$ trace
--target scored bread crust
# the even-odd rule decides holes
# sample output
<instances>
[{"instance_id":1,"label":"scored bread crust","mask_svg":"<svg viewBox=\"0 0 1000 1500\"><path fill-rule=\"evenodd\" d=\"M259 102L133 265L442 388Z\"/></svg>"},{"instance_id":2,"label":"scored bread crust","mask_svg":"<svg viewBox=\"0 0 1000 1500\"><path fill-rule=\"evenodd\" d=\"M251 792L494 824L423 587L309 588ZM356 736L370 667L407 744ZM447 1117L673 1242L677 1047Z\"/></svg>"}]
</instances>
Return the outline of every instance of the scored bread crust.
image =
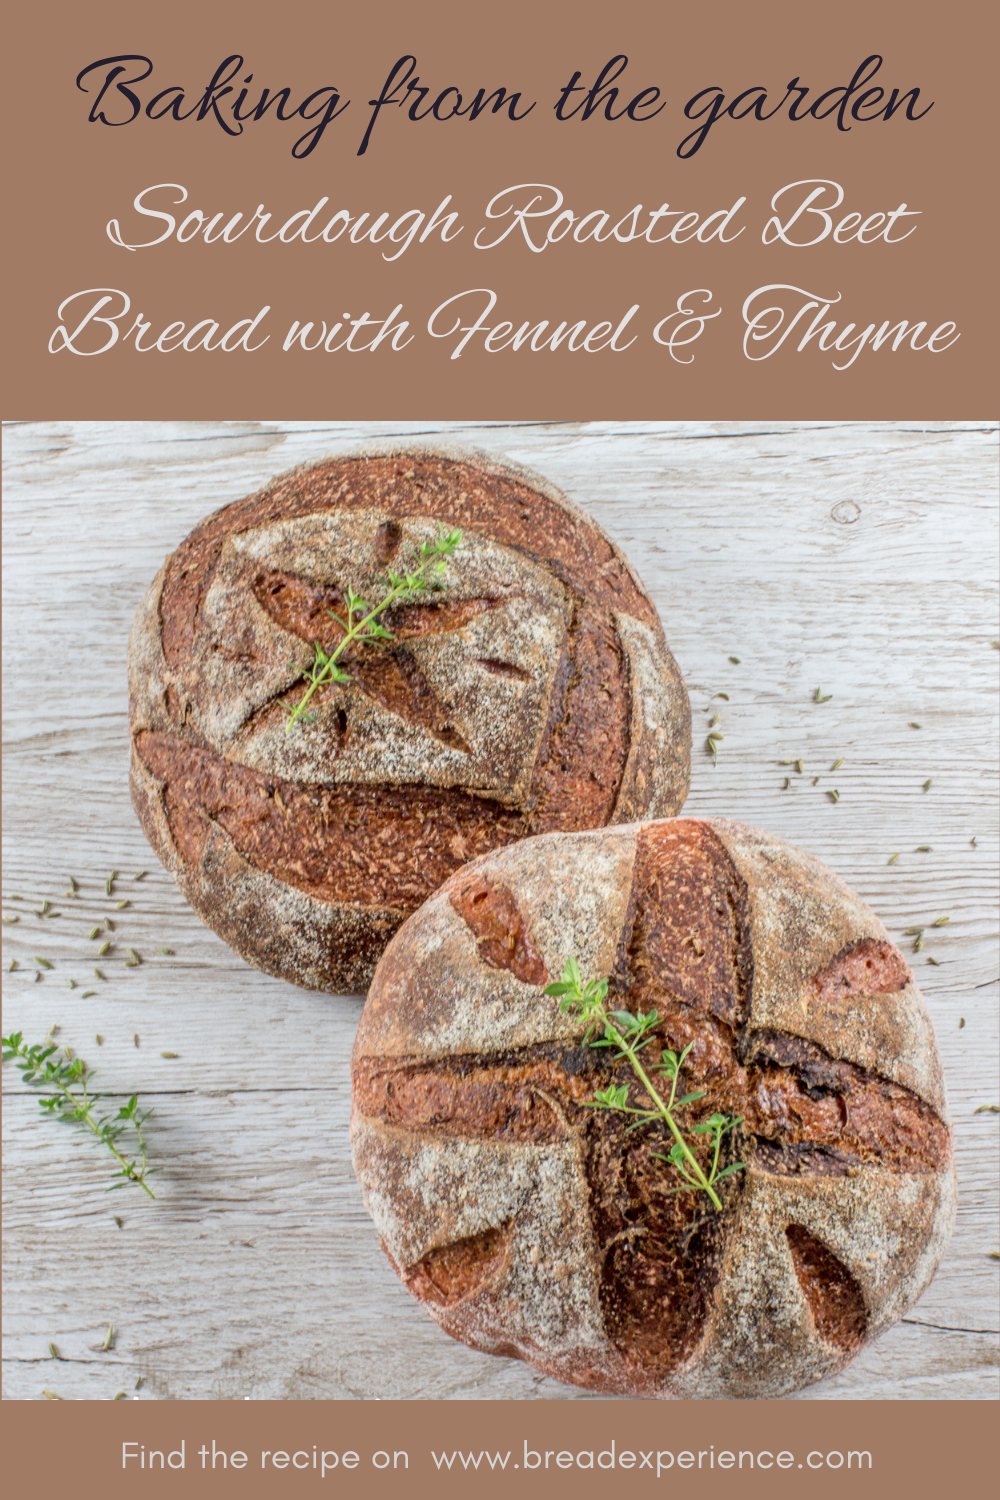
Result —
<instances>
[{"instance_id":1,"label":"scored bread crust","mask_svg":"<svg viewBox=\"0 0 1000 1500\"><path fill-rule=\"evenodd\" d=\"M485 1351L518 1357L563 1381L621 1395L687 1398L780 1397L843 1367L868 1341L905 1314L928 1284L951 1233L955 1203L954 1165L941 1072L927 1011L906 966L873 913L826 866L784 842L730 820L676 820L535 838L487 856L451 879L396 935L378 966L354 1048L352 1132L355 1170L384 1248L405 1285L451 1335ZM669 1168L651 1161L652 1146L586 1107L596 1087L629 1077L600 1071L581 1041L584 1026L542 991L575 956L585 977L611 976L611 1002L630 1009L657 1006L663 1041L697 1040L683 1083L710 1091L698 1109L745 1114L731 1147L746 1166L720 1183L721 1214L700 1194L669 1195ZM497 912L509 936L505 958L476 909Z\"/></svg>"},{"instance_id":2,"label":"scored bread crust","mask_svg":"<svg viewBox=\"0 0 1000 1500\"><path fill-rule=\"evenodd\" d=\"M690 711L686 692L652 604L627 559L596 524L549 482L514 464L468 449L380 445L297 469L205 520L164 564L137 611L129 642L132 801L149 840L200 916L253 965L308 987L363 993L391 934L438 884L473 856L531 833L676 813L684 803L689 779ZM387 567L404 566L441 526L462 528L463 544L450 560L441 591L391 621L399 640L389 653L370 647L350 665L354 680L318 695L316 720L285 734L284 709L302 695L315 633L332 630L327 609L347 585L376 599Z\"/></svg>"}]
</instances>

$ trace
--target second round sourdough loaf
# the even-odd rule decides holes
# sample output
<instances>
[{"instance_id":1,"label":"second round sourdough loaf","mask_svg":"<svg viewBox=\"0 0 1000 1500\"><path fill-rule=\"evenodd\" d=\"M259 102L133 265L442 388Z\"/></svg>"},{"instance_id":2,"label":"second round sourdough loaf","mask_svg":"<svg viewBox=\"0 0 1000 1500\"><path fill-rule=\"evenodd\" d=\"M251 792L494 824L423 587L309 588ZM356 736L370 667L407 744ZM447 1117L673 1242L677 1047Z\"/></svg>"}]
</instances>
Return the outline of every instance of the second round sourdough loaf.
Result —
<instances>
[{"instance_id":1,"label":"second round sourdough loaf","mask_svg":"<svg viewBox=\"0 0 1000 1500\"><path fill-rule=\"evenodd\" d=\"M379 965L358 1030L354 1054L352 1135L356 1170L384 1248L404 1284L450 1334L484 1351L521 1358L560 1380L619 1395L711 1399L780 1397L839 1368L910 1308L932 1276L951 1230L955 1191L950 1129L933 1033L912 974L875 916L829 869L786 843L731 821L676 819L585 833L547 835L495 852L451 878L397 934ZM545 992L573 958L586 978L606 978L619 1029L643 1013L652 1026L641 1058L666 1095L662 1059L683 1058L676 1118L706 1173L712 1148L711 1118L737 1122L722 1138L716 1196L686 1187L670 1155L673 1140L663 1120L634 1126L651 1096L622 1055L587 1044L588 1021Z\"/></svg>"},{"instance_id":2,"label":"second round sourdough loaf","mask_svg":"<svg viewBox=\"0 0 1000 1500\"><path fill-rule=\"evenodd\" d=\"M165 563L137 612L129 647L132 799L150 842L200 915L249 962L296 983L337 992L365 991L385 945L405 918L469 859L532 834L594 827L679 811L689 785L690 713L685 690L651 601L624 556L597 525L544 479L480 454L382 450L338 458L292 472L201 522ZM349 679L328 686L312 700L313 717L287 729L287 712L301 697L316 648L337 649L348 589L376 602L385 596L387 571L406 573L445 527L463 532L437 588L384 615L392 640L355 649L345 663Z\"/></svg>"}]
</instances>

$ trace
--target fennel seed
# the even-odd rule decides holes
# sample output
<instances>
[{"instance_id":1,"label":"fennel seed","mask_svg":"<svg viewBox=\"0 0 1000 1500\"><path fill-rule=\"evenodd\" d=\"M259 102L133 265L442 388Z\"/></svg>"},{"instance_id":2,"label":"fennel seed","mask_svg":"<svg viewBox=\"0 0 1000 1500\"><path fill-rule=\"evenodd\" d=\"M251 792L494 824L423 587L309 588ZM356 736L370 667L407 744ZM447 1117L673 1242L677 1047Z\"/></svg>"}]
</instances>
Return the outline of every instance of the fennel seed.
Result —
<instances>
[{"instance_id":1,"label":"fennel seed","mask_svg":"<svg viewBox=\"0 0 1000 1500\"><path fill-rule=\"evenodd\" d=\"M105 941L98 950L99 956L105 956L111 949L113 944L109 941Z\"/></svg>"},{"instance_id":2,"label":"fennel seed","mask_svg":"<svg viewBox=\"0 0 1000 1500\"><path fill-rule=\"evenodd\" d=\"M53 966L51 962L44 958L34 955L33 958L35 963L41 968L47 970L51 970Z\"/></svg>"},{"instance_id":3,"label":"fennel seed","mask_svg":"<svg viewBox=\"0 0 1000 1500\"><path fill-rule=\"evenodd\" d=\"M933 927L942 927L950 923L950 916L946 915L937 918L932 924Z\"/></svg>"},{"instance_id":4,"label":"fennel seed","mask_svg":"<svg viewBox=\"0 0 1000 1500\"><path fill-rule=\"evenodd\" d=\"M889 865L893 865L897 863L901 855L897 852L889 858L888 863Z\"/></svg>"},{"instance_id":5,"label":"fennel seed","mask_svg":"<svg viewBox=\"0 0 1000 1500\"><path fill-rule=\"evenodd\" d=\"M95 939L101 934L102 929L99 925L92 928L87 936L92 940Z\"/></svg>"},{"instance_id":6,"label":"fennel seed","mask_svg":"<svg viewBox=\"0 0 1000 1500\"><path fill-rule=\"evenodd\" d=\"M831 772L834 772L844 765L845 760L842 756L834 762L831 768Z\"/></svg>"}]
</instances>

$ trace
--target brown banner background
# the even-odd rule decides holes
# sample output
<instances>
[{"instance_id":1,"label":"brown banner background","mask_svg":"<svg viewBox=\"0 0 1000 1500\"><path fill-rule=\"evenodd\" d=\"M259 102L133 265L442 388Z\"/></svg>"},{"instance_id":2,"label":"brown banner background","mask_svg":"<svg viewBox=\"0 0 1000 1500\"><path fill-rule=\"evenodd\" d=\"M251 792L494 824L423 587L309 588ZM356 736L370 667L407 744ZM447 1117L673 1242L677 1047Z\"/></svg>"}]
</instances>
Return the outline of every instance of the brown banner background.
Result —
<instances>
[{"instance_id":1,"label":"brown banner background","mask_svg":"<svg viewBox=\"0 0 1000 1500\"><path fill-rule=\"evenodd\" d=\"M850 0L831 9L790 0L680 8L644 3L387 4L349 9L309 0L278 7L251 0L237 10L186 0L159 8L102 0L88 7L26 6L8 25L8 251L4 412L7 417L245 417L742 418L980 418L996 410L995 194L990 194L995 6ZM137 191L159 182L183 183L190 207L232 215L264 203L277 224L325 195L351 213L432 209L450 191L466 232L452 245L415 244L391 265L372 244L169 244L131 254L109 243L107 221L161 230L130 208ZM86 120L93 98L73 83L84 65L119 52L146 53L155 64L140 97L177 82L193 101L227 53L241 52L257 86L293 88L292 102L330 82L354 102L306 160L293 161L289 148L306 126L268 118L231 140L212 119L136 123L116 130ZM556 184L575 213L603 207L617 220L637 202L712 212L746 193L745 233L732 245L562 244L533 255L517 234L489 253L471 247L488 199L502 187L526 181ZM866 350L848 371L833 370L831 354L785 348L759 364L743 358L741 304L751 290L775 281L842 298L830 314L839 322L956 321L962 338L942 354ZM697 90L717 83L728 96L760 83L774 106L794 74L817 93L846 83L868 53L885 57L876 85L919 89L934 110L914 124L899 115L839 133L834 120L720 121L693 160L678 160L676 145L693 128L681 108ZM46 350L61 299L88 287L120 287L148 320L155 335L173 320L217 319L223 329L270 303L270 342L256 354L140 354L120 347L92 360ZM428 314L446 297L470 287L492 287L500 297L493 320L617 320L636 301L639 341L624 354L467 350L458 361L424 331ZM840 213L919 208L918 230L901 245L762 246L760 236L775 190L800 178L833 178L846 189ZM499 117L412 124L398 108L382 111L365 157L355 155L375 97L396 58L410 51L431 89L518 88L538 106L520 125ZM651 84L664 91L668 106L651 122L556 121L551 105L575 68L590 82L614 53L629 55L623 98ZM403 353L282 353L281 341L292 319L334 322L346 311L384 316L400 301L418 336ZM685 290L708 286L724 311L692 349L693 364L676 364L649 334Z\"/></svg>"},{"instance_id":2,"label":"brown banner background","mask_svg":"<svg viewBox=\"0 0 1000 1500\"><path fill-rule=\"evenodd\" d=\"M645 1496L686 1492L708 1497L785 1495L820 1500L832 1497L932 1496L957 1483L974 1495L988 1487L986 1429L989 1407L950 1406L944 1423L940 1403L755 1403L554 1403L386 1402L323 1410L299 1403L255 1405L191 1402L175 1413L171 1405L116 1406L113 1412L54 1407L18 1410L18 1443L6 1442L6 1470L16 1486L31 1490L37 1482L39 1457L57 1431L75 1470L74 1490L85 1495L220 1496L317 1495L359 1491L377 1500L424 1495L598 1496L616 1488ZM532 1451L608 1451L613 1437L617 1449L706 1453L702 1468L651 1470L538 1470L513 1469L526 1443ZM311 1453L314 1447L359 1455L357 1468L328 1471L261 1468L261 1450ZM511 1455L505 1470L437 1470L431 1451L498 1449ZM708 1469L711 1448L795 1456L790 1468ZM176 1454L185 1439L185 1470L122 1468L123 1442ZM872 1469L799 1467L810 1452L822 1455L869 1449ZM248 1465L238 1470L210 1467L213 1440L219 1450L245 1452ZM380 1472L372 1466L372 1454L408 1452L408 1468ZM209 1448L209 1467L202 1470L198 1449Z\"/></svg>"}]
</instances>

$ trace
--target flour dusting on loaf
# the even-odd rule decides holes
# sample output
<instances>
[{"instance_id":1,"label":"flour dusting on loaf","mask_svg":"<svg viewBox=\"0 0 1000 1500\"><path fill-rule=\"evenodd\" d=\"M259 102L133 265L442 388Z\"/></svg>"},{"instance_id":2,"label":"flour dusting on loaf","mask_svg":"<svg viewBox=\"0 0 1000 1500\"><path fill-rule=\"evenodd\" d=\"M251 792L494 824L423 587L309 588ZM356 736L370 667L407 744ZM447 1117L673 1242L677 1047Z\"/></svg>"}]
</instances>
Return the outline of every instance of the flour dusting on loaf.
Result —
<instances>
[{"instance_id":1,"label":"flour dusting on loaf","mask_svg":"<svg viewBox=\"0 0 1000 1500\"><path fill-rule=\"evenodd\" d=\"M703 1399L780 1397L836 1371L909 1310L932 1276L951 1231L956 1197L951 1137L933 1033L911 972L874 915L829 869L786 843L729 820L672 819L586 832L549 834L488 855L452 877L396 934L375 974L354 1049L352 1133L356 1171L382 1244L403 1282L447 1332L477 1348L517 1357L564 1381L615 1395ZM591 1107L596 1090L627 1085L633 1108L646 1100L628 1064L583 1043L585 1027L543 991L575 955L586 977L608 976L614 1007L658 1016L648 1063L689 1046L684 1089L702 1093L682 1113L687 1131L716 1111L741 1122L724 1141L721 1165L745 1164L718 1183L719 1211L704 1192L687 1191L664 1157L671 1143L664 1126L626 1131L627 1116Z\"/></svg>"}]
</instances>

